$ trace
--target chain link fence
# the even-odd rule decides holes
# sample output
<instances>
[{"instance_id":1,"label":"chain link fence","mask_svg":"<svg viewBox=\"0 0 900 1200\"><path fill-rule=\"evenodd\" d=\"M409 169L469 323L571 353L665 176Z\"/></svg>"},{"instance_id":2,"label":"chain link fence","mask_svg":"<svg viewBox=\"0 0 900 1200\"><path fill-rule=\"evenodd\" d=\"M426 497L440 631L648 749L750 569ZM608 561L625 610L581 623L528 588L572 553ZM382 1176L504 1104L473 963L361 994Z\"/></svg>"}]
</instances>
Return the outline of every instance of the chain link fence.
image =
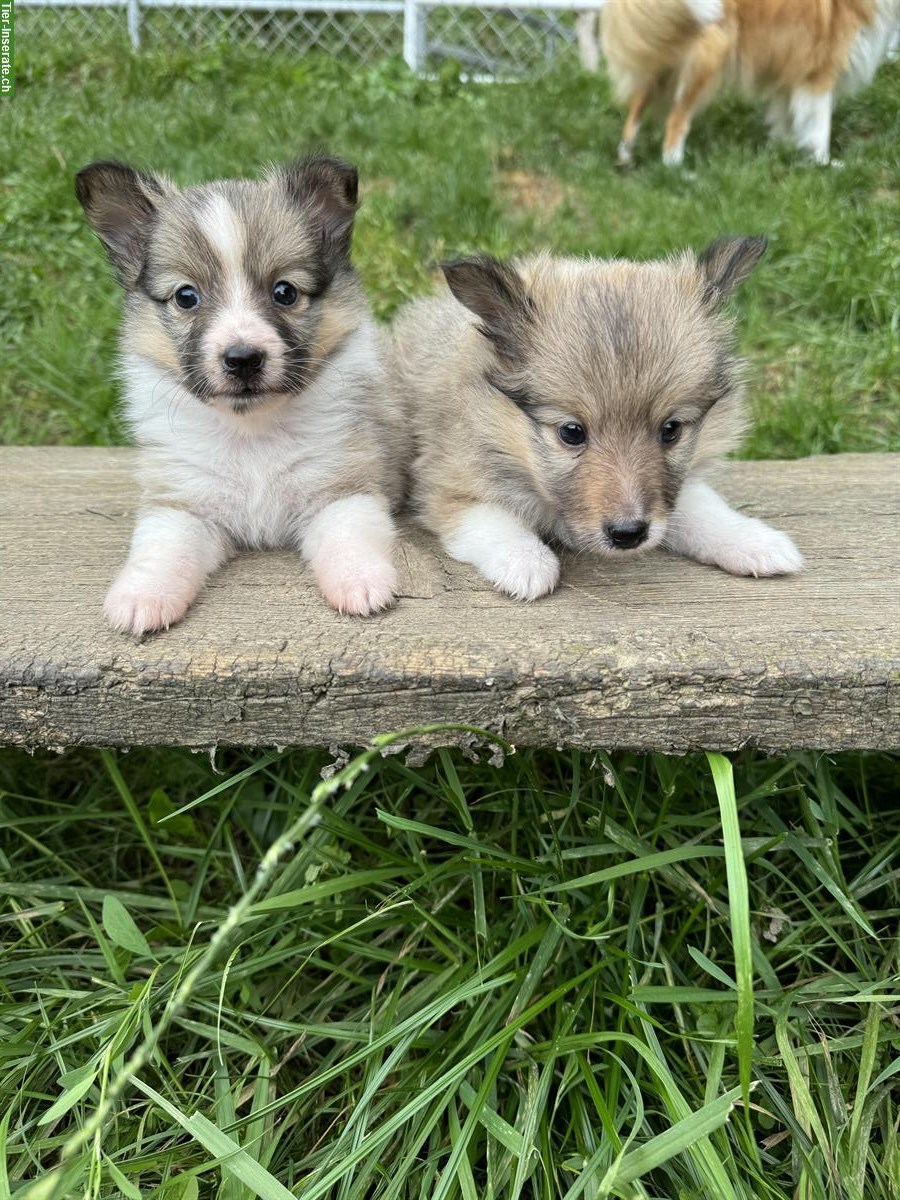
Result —
<instances>
[{"instance_id":1,"label":"chain link fence","mask_svg":"<svg viewBox=\"0 0 900 1200\"><path fill-rule=\"evenodd\" d=\"M16 0L18 38L23 39L96 39L126 32L134 48L179 46L198 49L213 44L236 44L301 56L318 52L367 64L402 55L413 71L434 72L451 59L469 76L499 78L532 75L567 60L589 66L597 43L583 36L603 0L521 0L514 6L487 0L471 4L461 0L187 0Z\"/></svg>"}]
</instances>

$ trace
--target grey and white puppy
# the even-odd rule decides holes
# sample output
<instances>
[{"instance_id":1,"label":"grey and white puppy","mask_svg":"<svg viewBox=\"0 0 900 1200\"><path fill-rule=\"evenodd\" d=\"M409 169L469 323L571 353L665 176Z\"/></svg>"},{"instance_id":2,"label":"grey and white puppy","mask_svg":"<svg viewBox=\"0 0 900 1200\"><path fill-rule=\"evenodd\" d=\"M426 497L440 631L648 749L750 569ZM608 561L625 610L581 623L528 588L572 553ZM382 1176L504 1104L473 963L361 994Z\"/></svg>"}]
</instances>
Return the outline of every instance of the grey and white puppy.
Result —
<instances>
[{"instance_id":1,"label":"grey and white puppy","mask_svg":"<svg viewBox=\"0 0 900 1200\"><path fill-rule=\"evenodd\" d=\"M137 634L170 626L183 618L209 575L242 547L296 547L309 562L323 596L339 611L366 615L391 603L395 590L393 509L401 496L405 450L404 423L385 386L383 346L349 256L357 196L357 171L338 159L313 156L272 170L260 181L226 180L180 189L168 180L116 162L95 162L77 174L76 190L89 222L103 243L126 293L121 352L126 417L140 451L141 507L127 562L106 597L105 614L117 629Z\"/></svg>"},{"instance_id":2,"label":"grey and white puppy","mask_svg":"<svg viewBox=\"0 0 900 1200\"><path fill-rule=\"evenodd\" d=\"M732 355L732 325L722 310L726 297L753 269L766 247L764 237L721 238L699 255L687 251L669 260L645 263L570 259L545 255L507 264L481 254L443 266L450 293L412 303L399 317L394 330L393 381L409 415L417 445L413 498L420 520L438 535L451 556L474 565L500 590L530 601L555 588L560 566L546 539L579 551L618 556L665 543L673 551L740 575L773 575L800 570L803 559L787 535L732 510L702 478L704 469L737 444L744 425L740 364Z\"/></svg>"}]
</instances>

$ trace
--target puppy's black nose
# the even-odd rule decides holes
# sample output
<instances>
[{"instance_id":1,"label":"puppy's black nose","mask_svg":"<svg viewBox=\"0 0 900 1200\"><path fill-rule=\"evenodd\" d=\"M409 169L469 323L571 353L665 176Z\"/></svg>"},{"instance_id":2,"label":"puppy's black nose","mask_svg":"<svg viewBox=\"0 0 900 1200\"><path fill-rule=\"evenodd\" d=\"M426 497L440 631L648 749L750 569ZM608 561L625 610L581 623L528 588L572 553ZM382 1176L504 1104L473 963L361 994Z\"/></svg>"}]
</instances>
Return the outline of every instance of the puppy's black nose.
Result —
<instances>
[{"instance_id":1,"label":"puppy's black nose","mask_svg":"<svg viewBox=\"0 0 900 1200\"><path fill-rule=\"evenodd\" d=\"M614 547L621 549L630 549L639 546L646 540L649 529L649 523L645 521L630 521L605 524L604 531Z\"/></svg>"},{"instance_id":2,"label":"puppy's black nose","mask_svg":"<svg viewBox=\"0 0 900 1200\"><path fill-rule=\"evenodd\" d=\"M223 355L222 359L224 368L227 373L247 382L256 376L262 369L265 359L264 353L250 346L244 345L236 345L228 348Z\"/></svg>"}]
</instances>

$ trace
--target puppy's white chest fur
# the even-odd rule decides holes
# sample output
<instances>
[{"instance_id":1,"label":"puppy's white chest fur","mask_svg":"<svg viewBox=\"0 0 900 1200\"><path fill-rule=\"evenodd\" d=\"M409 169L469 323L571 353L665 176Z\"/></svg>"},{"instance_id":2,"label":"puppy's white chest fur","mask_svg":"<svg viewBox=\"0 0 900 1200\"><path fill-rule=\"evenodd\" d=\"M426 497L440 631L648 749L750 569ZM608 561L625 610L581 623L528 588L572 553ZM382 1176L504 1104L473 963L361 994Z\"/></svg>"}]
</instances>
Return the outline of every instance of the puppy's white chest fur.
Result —
<instances>
[{"instance_id":1,"label":"puppy's white chest fur","mask_svg":"<svg viewBox=\"0 0 900 1200\"><path fill-rule=\"evenodd\" d=\"M341 355L299 396L289 395L243 415L204 404L156 366L135 355L126 355L123 366L126 380L126 415L139 448L139 476L146 500L185 508L222 528L237 545L262 549L297 544L307 522L340 472L341 459L346 450L346 415L329 402L348 366Z\"/></svg>"}]
</instances>

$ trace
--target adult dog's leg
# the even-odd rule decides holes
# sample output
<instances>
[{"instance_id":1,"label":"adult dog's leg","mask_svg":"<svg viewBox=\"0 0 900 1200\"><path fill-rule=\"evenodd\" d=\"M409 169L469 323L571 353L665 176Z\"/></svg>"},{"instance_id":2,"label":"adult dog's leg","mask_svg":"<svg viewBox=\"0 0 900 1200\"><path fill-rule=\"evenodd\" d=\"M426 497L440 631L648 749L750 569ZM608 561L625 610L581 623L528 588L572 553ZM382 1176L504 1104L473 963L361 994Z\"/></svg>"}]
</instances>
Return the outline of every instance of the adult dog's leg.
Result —
<instances>
[{"instance_id":1,"label":"adult dog's leg","mask_svg":"<svg viewBox=\"0 0 900 1200\"><path fill-rule=\"evenodd\" d=\"M655 82L651 80L643 87L637 90L632 94L618 149L617 158L619 165L624 166L631 165L633 156L633 146L641 125L642 116L653 93Z\"/></svg>"},{"instance_id":2,"label":"adult dog's leg","mask_svg":"<svg viewBox=\"0 0 900 1200\"><path fill-rule=\"evenodd\" d=\"M827 166L830 160L830 144L833 95L831 90L817 91L804 87L797 89L791 94L790 109L795 143L800 149L810 154L814 161Z\"/></svg>"},{"instance_id":3,"label":"adult dog's leg","mask_svg":"<svg viewBox=\"0 0 900 1200\"><path fill-rule=\"evenodd\" d=\"M663 150L663 162L670 166L679 166L683 161L685 143L694 115L710 99L718 83L731 47L730 37L723 27L716 25L704 29L692 46L681 67L677 82L674 102L667 118Z\"/></svg>"}]
</instances>

